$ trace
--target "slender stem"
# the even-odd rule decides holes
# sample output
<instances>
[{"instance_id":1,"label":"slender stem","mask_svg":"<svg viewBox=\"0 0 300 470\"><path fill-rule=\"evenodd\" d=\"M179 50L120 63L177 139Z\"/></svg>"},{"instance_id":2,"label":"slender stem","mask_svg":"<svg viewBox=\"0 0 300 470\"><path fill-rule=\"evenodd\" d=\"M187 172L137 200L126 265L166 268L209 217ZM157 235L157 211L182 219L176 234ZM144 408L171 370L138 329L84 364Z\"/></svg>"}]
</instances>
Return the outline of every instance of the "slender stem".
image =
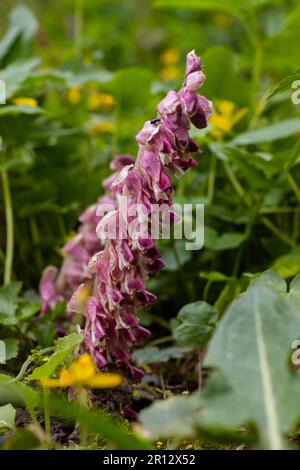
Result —
<instances>
[{"instance_id":1,"label":"slender stem","mask_svg":"<svg viewBox=\"0 0 300 470\"><path fill-rule=\"evenodd\" d=\"M299 204L300 202L300 189L297 183L290 172L287 170L286 169L285 174L288 180L290 185L294 192L297 198Z\"/></svg>"},{"instance_id":2,"label":"slender stem","mask_svg":"<svg viewBox=\"0 0 300 470\"><path fill-rule=\"evenodd\" d=\"M211 203L213 199L214 195L215 182L216 170L216 155L214 154L211 155L210 163L210 167L208 177L208 181L207 196L209 203Z\"/></svg>"},{"instance_id":3,"label":"slender stem","mask_svg":"<svg viewBox=\"0 0 300 470\"><path fill-rule=\"evenodd\" d=\"M286 244L289 246L293 247L291 248L295 247L295 244L293 240L292 240L275 225L266 217L262 217L262 222L269 230Z\"/></svg>"},{"instance_id":4,"label":"slender stem","mask_svg":"<svg viewBox=\"0 0 300 470\"><path fill-rule=\"evenodd\" d=\"M47 435L47 437L50 437L51 435L50 417L49 406L49 389L48 387L44 387L43 391L43 395L44 401L43 400L44 406L44 415L45 431Z\"/></svg>"},{"instance_id":5,"label":"slender stem","mask_svg":"<svg viewBox=\"0 0 300 470\"><path fill-rule=\"evenodd\" d=\"M12 272L13 259L14 243L14 235L13 212L11 196L9 178L6 170L2 170L1 173L4 200L6 223L6 254L5 259L4 280L4 284L8 284L11 280Z\"/></svg>"},{"instance_id":6,"label":"slender stem","mask_svg":"<svg viewBox=\"0 0 300 470\"><path fill-rule=\"evenodd\" d=\"M236 177L234 172L231 167L227 162L224 162L224 167L227 174L234 188L239 195L244 201L248 207L251 207L251 200L246 194L243 188L240 183ZM265 216L261 218L262 223L276 236L286 244L289 246L294 247L295 245L294 241L291 239L274 224L270 219Z\"/></svg>"}]
</instances>

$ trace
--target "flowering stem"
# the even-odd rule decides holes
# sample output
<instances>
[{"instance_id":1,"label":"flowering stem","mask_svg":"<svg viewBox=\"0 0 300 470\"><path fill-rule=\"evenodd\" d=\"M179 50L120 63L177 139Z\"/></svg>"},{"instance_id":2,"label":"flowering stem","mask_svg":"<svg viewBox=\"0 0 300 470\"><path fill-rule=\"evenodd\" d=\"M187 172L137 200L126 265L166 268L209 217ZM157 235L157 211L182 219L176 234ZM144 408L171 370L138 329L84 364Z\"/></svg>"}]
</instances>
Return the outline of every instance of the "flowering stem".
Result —
<instances>
[{"instance_id":1,"label":"flowering stem","mask_svg":"<svg viewBox=\"0 0 300 470\"><path fill-rule=\"evenodd\" d=\"M11 280L13 260L14 240L13 210L12 205L11 194L10 189L9 178L6 170L2 170L1 175L3 190L6 224L6 252L5 259L4 280L4 284L8 284Z\"/></svg>"}]
</instances>

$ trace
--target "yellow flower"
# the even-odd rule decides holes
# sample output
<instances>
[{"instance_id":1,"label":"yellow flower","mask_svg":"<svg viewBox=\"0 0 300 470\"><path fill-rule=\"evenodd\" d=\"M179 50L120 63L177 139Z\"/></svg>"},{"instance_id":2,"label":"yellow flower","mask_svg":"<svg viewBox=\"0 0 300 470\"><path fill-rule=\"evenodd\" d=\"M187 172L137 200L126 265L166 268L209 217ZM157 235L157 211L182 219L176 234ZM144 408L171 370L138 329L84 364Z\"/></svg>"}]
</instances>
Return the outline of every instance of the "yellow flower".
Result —
<instances>
[{"instance_id":1,"label":"yellow flower","mask_svg":"<svg viewBox=\"0 0 300 470\"><path fill-rule=\"evenodd\" d=\"M180 73L180 69L178 67L174 66L170 66L163 68L160 75L162 80L168 81L169 80L173 80L179 77Z\"/></svg>"},{"instance_id":2,"label":"yellow flower","mask_svg":"<svg viewBox=\"0 0 300 470\"><path fill-rule=\"evenodd\" d=\"M215 111L208 122L214 126L214 127L210 132L211 135L215 137L221 137L226 134L230 132L237 122L241 120L248 111L247 108L241 108L238 112L236 106L232 101L222 100L215 102Z\"/></svg>"},{"instance_id":3,"label":"yellow flower","mask_svg":"<svg viewBox=\"0 0 300 470\"><path fill-rule=\"evenodd\" d=\"M156 443L155 447L157 447L155 448L159 450L162 449L164 444L163 441L158 440Z\"/></svg>"},{"instance_id":4,"label":"yellow flower","mask_svg":"<svg viewBox=\"0 0 300 470\"><path fill-rule=\"evenodd\" d=\"M160 59L163 65L167 66L171 66L177 63L179 59L180 55L179 50L175 48L168 48L161 54Z\"/></svg>"},{"instance_id":5,"label":"yellow flower","mask_svg":"<svg viewBox=\"0 0 300 470\"><path fill-rule=\"evenodd\" d=\"M89 133L94 136L105 133L110 133L114 132L114 128L115 129L113 124L108 122L100 122L93 125L93 126L89 128Z\"/></svg>"},{"instance_id":6,"label":"yellow flower","mask_svg":"<svg viewBox=\"0 0 300 470\"><path fill-rule=\"evenodd\" d=\"M73 85L67 92L66 97L70 104L75 105L79 103L80 101L81 96L80 91L81 87L77 85Z\"/></svg>"},{"instance_id":7,"label":"yellow flower","mask_svg":"<svg viewBox=\"0 0 300 470\"><path fill-rule=\"evenodd\" d=\"M34 108L38 106L38 103L36 99L27 97L18 97L13 99L13 103L17 106L23 106L32 107Z\"/></svg>"},{"instance_id":8,"label":"yellow flower","mask_svg":"<svg viewBox=\"0 0 300 470\"><path fill-rule=\"evenodd\" d=\"M109 109L116 105L116 101L114 97L112 95L105 93L100 93L96 91L93 91L89 96L87 102L87 108L92 111L94 111L100 108Z\"/></svg>"},{"instance_id":9,"label":"yellow flower","mask_svg":"<svg viewBox=\"0 0 300 470\"><path fill-rule=\"evenodd\" d=\"M69 369L64 369L61 371L58 379L42 379L40 382L42 386L46 387L57 388L55 387L85 386L93 388L113 388L118 386L122 383L122 378L119 374L111 373L98 373L90 355L85 353L72 363Z\"/></svg>"}]
</instances>

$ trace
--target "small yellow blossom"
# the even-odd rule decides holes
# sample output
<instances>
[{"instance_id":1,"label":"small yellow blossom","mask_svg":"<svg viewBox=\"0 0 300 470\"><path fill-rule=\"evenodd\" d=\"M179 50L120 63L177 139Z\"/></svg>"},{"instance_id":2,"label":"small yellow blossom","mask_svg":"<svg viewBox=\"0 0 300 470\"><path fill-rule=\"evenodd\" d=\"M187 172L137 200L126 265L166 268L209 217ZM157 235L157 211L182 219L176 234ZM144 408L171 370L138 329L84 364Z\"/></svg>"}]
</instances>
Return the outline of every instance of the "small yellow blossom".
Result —
<instances>
[{"instance_id":1,"label":"small yellow blossom","mask_svg":"<svg viewBox=\"0 0 300 470\"><path fill-rule=\"evenodd\" d=\"M178 78L180 74L180 70L178 67L174 66L169 66L162 69L160 75L161 79L165 81L177 79Z\"/></svg>"},{"instance_id":2,"label":"small yellow blossom","mask_svg":"<svg viewBox=\"0 0 300 470\"><path fill-rule=\"evenodd\" d=\"M32 107L34 108L38 106L38 103L36 99L27 97L18 97L13 99L13 103L17 106L23 106Z\"/></svg>"},{"instance_id":3,"label":"small yellow blossom","mask_svg":"<svg viewBox=\"0 0 300 470\"><path fill-rule=\"evenodd\" d=\"M113 124L108 122L100 122L93 125L93 126L89 128L89 133L94 136L99 135L97 134L113 133L115 129L115 128Z\"/></svg>"},{"instance_id":4,"label":"small yellow blossom","mask_svg":"<svg viewBox=\"0 0 300 470\"><path fill-rule=\"evenodd\" d=\"M94 111L100 108L103 108L108 110L115 106L116 102L115 98L111 95L106 93L100 93L96 91L94 91L88 96L87 103L87 107L90 111Z\"/></svg>"},{"instance_id":5,"label":"small yellow blossom","mask_svg":"<svg viewBox=\"0 0 300 470\"><path fill-rule=\"evenodd\" d=\"M215 137L221 137L226 134L230 132L237 122L241 120L248 111L247 108L241 108L238 112L236 106L232 101L222 100L215 102L215 111L208 122L214 126L214 127L210 132L211 135Z\"/></svg>"},{"instance_id":6,"label":"small yellow blossom","mask_svg":"<svg viewBox=\"0 0 300 470\"><path fill-rule=\"evenodd\" d=\"M164 444L163 441L158 440L156 443L155 447L157 447L155 448L159 450L162 449Z\"/></svg>"},{"instance_id":7,"label":"small yellow blossom","mask_svg":"<svg viewBox=\"0 0 300 470\"><path fill-rule=\"evenodd\" d=\"M42 379L40 382L42 386L54 388L59 387L65 387L76 386L96 388L113 388L118 386L122 383L122 378L119 374L111 373L98 373L90 355L85 353L72 363L69 369L63 369L60 373L59 379Z\"/></svg>"},{"instance_id":8,"label":"small yellow blossom","mask_svg":"<svg viewBox=\"0 0 300 470\"><path fill-rule=\"evenodd\" d=\"M171 66L175 64L179 61L180 55L180 53L178 49L174 48L168 48L161 54L160 59L163 65L167 67Z\"/></svg>"},{"instance_id":9,"label":"small yellow blossom","mask_svg":"<svg viewBox=\"0 0 300 470\"><path fill-rule=\"evenodd\" d=\"M80 101L81 95L80 91L81 87L77 85L73 85L67 92L66 97L70 104L75 105L79 103Z\"/></svg>"}]
</instances>

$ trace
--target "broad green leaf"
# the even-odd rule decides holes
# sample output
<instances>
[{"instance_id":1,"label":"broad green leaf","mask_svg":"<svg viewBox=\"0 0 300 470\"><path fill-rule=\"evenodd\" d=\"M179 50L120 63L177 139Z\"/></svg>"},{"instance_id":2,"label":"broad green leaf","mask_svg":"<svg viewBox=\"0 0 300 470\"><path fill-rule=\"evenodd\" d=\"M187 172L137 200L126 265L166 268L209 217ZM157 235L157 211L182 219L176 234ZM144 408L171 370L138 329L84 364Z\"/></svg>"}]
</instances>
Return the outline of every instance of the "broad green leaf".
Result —
<instances>
[{"instance_id":1,"label":"broad green leaf","mask_svg":"<svg viewBox=\"0 0 300 470\"><path fill-rule=\"evenodd\" d=\"M240 293L242 289L240 284L238 280L237 279L233 279L228 281L222 290L217 299L214 305L218 311L221 317L225 311L228 306Z\"/></svg>"},{"instance_id":2,"label":"broad green leaf","mask_svg":"<svg viewBox=\"0 0 300 470\"><path fill-rule=\"evenodd\" d=\"M14 282L0 288L0 324L7 325L13 325L17 323L16 313L18 302L18 296L21 290L22 284L18 282Z\"/></svg>"},{"instance_id":3,"label":"broad green leaf","mask_svg":"<svg viewBox=\"0 0 300 470\"><path fill-rule=\"evenodd\" d=\"M203 425L218 426L222 428L239 426L246 423L252 423L258 430L260 447L266 449L283 449L283 437L296 423L300 415L299 391L300 383L300 377L289 368L288 363L293 341L300 335L300 317L289 302L273 289L256 286L252 287L244 294L235 300L223 317L209 346L208 353L204 361L205 366L215 368L222 373L228 386L224 396L212 396L212 401L207 397L206 406L198 421ZM289 397L283 401L282 397Z\"/></svg>"},{"instance_id":4,"label":"broad green leaf","mask_svg":"<svg viewBox=\"0 0 300 470\"><path fill-rule=\"evenodd\" d=\"M19 340L14 338L3 338L5 339L1 339L5 344L5 355L6 361L11 359L17 357L19 350Z\"/></svg>"},{"instance_id":5,"label":"broad green leaf","mask_svg":"<svg viewBox=\"0 0 300 470\"><path fill-rule=\"evenodd\" d=\"M162 349L152 346L154 347L146 347L142 349L136 350L134 353L134 357L137 364L142 365L154 363L161 363L169 361L170 359L174 359L181 358L188 353L192 351L192 349L187 347L175 347L175 346Z\"/></svg>"},{"instance_id":6,"label":"broad green leaf","mask_svg":"<svg viewBox=\"0 0 300 470\"><path fill-rule=\"evenodd\" d=\"M300 314L300 274L298 274L291 282L289 290L289 295L288 293L289 300L293 305L299 314Z\"/></svg>"},{"instance_id":7,"label":"broad green leaf","mask_svg":"<svg viewBox=\"0 0 300 470\"><path fill-rule=\"evenodd\" d=\"M10 99L11 97L15 95L19 88L22 84L27 78L30 74L34 68L36 68L39 63L39 59L35 58L31 58L31 59L15 62L11 64L4 69L0 71L0 79L4 81L6 85L6 99Z\"/></svg>"},{"instance_id":8,"label":"broad green leaf","mask_svg":"<svg viewBox=\"0 0 300 470\"><path fill-rule=\"evenodd\" d=\"M205 347L210 339L215 329L218 318L218 311L214 307L203 301L200 301L188 304L181 308L177 317L179 324L174 331L174 337L178 342L187 346L201 348Z\"/></svg>"},{"instance_id":9,"label":"broad green leaf","mask_svg":"<svg viewBox=\"0 0 300 470\"><path fill-rule=\"evenodd\" d=\"M141 412L139 418L142 425L145 428L151 433L151 438L189 437L193 435L195 430L194 426L195 420L195 415L199 413L201 404L198 394L197 395L187 396L180 396L172 397L166 400L157 401L153 404Z\"/></svg>"},{"instance_id":10,"label":"broad green leaf","mask_svg":"<svg viewBox=\"0 0 300 470\"><path fill-rule=\"evenodd\" d=\"M255 286L269 288L279 293L284 294L287 292L287 285L284 279L276 272L269 270L271 271L266 271L257 277L253 277L255 278L250 281L250 286L254 287Z\"/></svg>"},{"instance_id":11,"label":"broad green leaf","mask_svg":"<svg viewBox=\"0 0 300 470\"><path fill-rule=\"evenodd\" d=\"M16 411L12 405L10 404L6 404L8 405L0 406L0 428L7 428L14 429L15 425L15 419Z\"/></svg>"},{"instance_id":12,"label":"broad green leaf","mask_svg":"<svg viewBox=\"0 0 300 470\"><path fill-rule=\"evenodd\" d=\"M293 83L297 80L300 80L300 70L299 68L296 72L280 81L278 85L275 88L269 97L269 99L274 96L280 94L284 92L289 91L291 92L293 90L292 87Z\"/></svg>"},{"instance_id":13,"label":"broad green leaf","mask_svg":"<svg viewBox=\"0 0 300 470\"><path fill-rule=\"evenodd\" d=\"M252 145L266 142L270 142L285 138L295 134L300 131L300 119L296 118L289 119L273 123L266 127L260 129L247 131L239 135L233 139L231 143L234 145Z\"/></svg>"},{"instance_id":14,"label":"broad green leaf","mask_svg":"<svg viewBox=\"0 0 300 470\"><path fill-rule=\"evenodd\" d=\"M36 368L28 378L30 380L38 380L50 377L54 373L56 369L75 349L81 342L84 336L76 333L72 333L69 335L61 338L56 341L56 346L55 351L49 358L45 364L41 366Z\"/></svg>"}]
</instances>

